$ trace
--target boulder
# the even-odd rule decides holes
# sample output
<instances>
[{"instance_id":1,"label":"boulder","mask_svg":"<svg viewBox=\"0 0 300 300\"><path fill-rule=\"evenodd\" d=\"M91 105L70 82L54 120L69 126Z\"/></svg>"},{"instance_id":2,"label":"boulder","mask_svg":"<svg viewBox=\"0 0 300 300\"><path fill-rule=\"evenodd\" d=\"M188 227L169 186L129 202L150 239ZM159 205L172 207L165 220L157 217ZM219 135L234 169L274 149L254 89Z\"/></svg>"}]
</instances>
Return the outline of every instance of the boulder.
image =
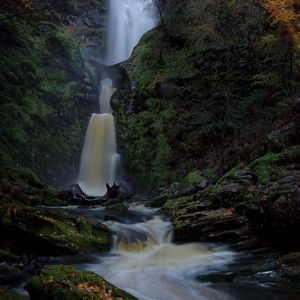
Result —
<instances>
[{"instance_id":1,"label":"boulder","mask_svg":"<svg viewBox=\"0 0 300 300\"><path fill-rule=\"evenodd\" d=\"M80 300L84 299L89 300L119 299L128 300L133 300L137 299L126 292L114 286L95 273L78 270L71 266L57 265L52 266L48 266L42 269L39 274L33 277L26 287L27 290L32 300L58 300L65 299Z\"/></svg>"},{"instance_id":2,"label":"boulder","mask_svg":"<svg viewBox=\"0 0 300 300\"><path fill-rule=\"evenodd\" d=\"M56 210L41 209L12 204L0 206L0 219L1 241L0 247L14 254L26 254L51 255L70 254L94 252L101 251L108 248L110 244L110 234L107 228L103 225L91 221L84 217L75 216Z\"/></svg>"}]
</instances>

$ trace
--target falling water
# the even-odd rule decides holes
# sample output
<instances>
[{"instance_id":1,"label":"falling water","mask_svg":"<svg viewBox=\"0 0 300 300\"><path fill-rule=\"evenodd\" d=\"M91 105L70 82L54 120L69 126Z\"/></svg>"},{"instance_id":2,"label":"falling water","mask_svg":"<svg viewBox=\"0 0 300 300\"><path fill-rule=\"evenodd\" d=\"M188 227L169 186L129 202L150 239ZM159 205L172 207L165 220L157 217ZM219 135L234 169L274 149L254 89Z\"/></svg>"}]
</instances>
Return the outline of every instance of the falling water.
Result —
<instances>
[{"instance_id":1,"label":"falling water","mask_svg":"<svg viewBox=\"0 0 300 300\"><path fill-rule=\"evenodd\" d=\"M103 196L106 192L106 183L111 185L115 182L117 165L119 161L119 156L117 153L117 149L114 119L111 113L110 99L116 89L112 87L112 84L110 80L106 79L101 82L100 103L100 109L102 114L92 114L87 131L81 158L79 179L79 183L83 191L89 195L94 196Z\"/></svg>"},{"instance_id":2,"label":"falling water","mask_svg":"<svg viewBox=\"0 0 300 300\"><path fill-rule=\"evenodd\" d=\"M108 79L101 80L101 90L99 98L101 114L93 114L90 120L82 152L79 177L78 181L83 191L89 195L94 196L101 196L105 194L106 190L106 184L113 184L118 178L117 170L120 158L117 152L114 121L110 104L111 97L116 90L112 85L112 81ZM107 36L107 47L104 55L105 59L105 65L113 65L121 62L129 58L133 49L143 34L155 26L155 20L152 2L151 0L110 0Z\"/></svg>"},{"instance_id":3,"label":"falling water","mask_svg":"<svg viewBox=\"0 0 300 300\"><path fill-rule=\"evenodd\" d=\"M106 54L104 58L104 65L113 65L121 62L127 60L130 56L134 47L135 47L144 33L148 31L156 25L153 2L149 0L110 0L107 36Z\"/></svg>"}]
</instances>

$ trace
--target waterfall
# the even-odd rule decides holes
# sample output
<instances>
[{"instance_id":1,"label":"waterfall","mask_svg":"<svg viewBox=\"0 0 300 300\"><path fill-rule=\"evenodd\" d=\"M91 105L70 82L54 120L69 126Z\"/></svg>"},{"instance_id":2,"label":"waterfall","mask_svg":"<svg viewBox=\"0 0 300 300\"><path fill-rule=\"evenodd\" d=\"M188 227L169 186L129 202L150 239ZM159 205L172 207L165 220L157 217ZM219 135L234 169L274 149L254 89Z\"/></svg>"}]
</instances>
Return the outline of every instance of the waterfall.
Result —
<instances>
[{"instance_id":1,"label":"waterfall","mask_svg":"<svg viewBox=\"0 0 300 300\"><path fill-rule=\"evenodd\" d=\"M153 28L156 24L153 2L149 0L110 0L109 7L109 13L107 35L107 39L106 52L104 58L104 65L113 65L119 63L128 59L143 34Z\"/></svg>"},{"instance_id":2,"label":"waterfall","mask_svg":"<svg viewBox=\"0 0 300 300\"><path fill-rule=\"evenodd\" d=\"M177 300L187 299L192 300L233 300L226 293L210 287L207 283L202 283L194 279L200 274L210 274L217 270L221 270L234 260L235 253L219 245L195 243L177 244L172 243L173 230L171 222L157 214L156 210L137 203L131 203L128 208L131 212L143 217L145 221L129 222L108 221L105 223L113 233L114 237L111 254L100 259L98 263L89 265L88 269L97 273L113 284L126 291L141 300L164 300L168 299Z\"/></svg>"},{"instance_id":3,"label":"waterfall","mask_svg":"<svg viewBox=\"0 0 300 300\"><path fill-rule=\"evenodd\" d=\"M106 192L106 183L112 185L116 178L116 173L117 165L119 162L119 156L117 153L117 149L115 129L114 119L112 113L112 109L110 105L110 99L116 89L112 87L112 83L110 79L101 80L101 90L99 99L101 114L92 114L87 131L82 152L79 177L79 183L83 191L89 195L94 196L103 196Z\"/></svg>"},{"instance_id":4,"label":"waterfall","mask_svg":"<svg viewBox=\"0 0 300 300\"><path fill-rule=\"evenodd\" d=\"M120 169L120 157L117 153L117 146L114 120L110 103L111 98L116 89L113 87L111 79L108 78L101 81L99 101L101 114L92 114L87 131L82 152L78 182L84 192L89 195L94 196L103 196L106 192L106 184L112 184L120 179L116 171ZM106 66L117 64L128 59L133 49L143 34L155 26L154 8L151 0L110 0L107 34L107 45L104 57L104 63Z\"/></svg>"}]
</instances>

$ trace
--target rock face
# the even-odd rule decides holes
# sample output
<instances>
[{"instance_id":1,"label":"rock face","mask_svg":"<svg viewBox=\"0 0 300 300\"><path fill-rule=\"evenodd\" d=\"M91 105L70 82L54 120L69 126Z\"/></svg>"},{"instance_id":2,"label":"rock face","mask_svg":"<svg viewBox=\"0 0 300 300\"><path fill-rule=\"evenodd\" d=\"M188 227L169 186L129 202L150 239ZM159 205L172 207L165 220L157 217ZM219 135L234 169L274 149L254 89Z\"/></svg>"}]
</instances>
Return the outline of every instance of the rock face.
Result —
<instances>
[{"instance_id":1,"label":"rock face","mask_svg":"<svg viewBox=\"0 0 300 300\"><path fill-rule=\"evenodd\" d=\"M300 224L300 191L299 187L300 179L300 170L299 166L300 146L294 146L278 154L270 153L257 159L247 166L238 166L226 174L214 185L192 195L178 198L172 198L166 201L163 208L173 218L175 229L175 237L179 240L192 240L231 241L241 248L251 246L251 241L256 235L274 243L295 245L299 247L299 242L295 237Z\"/></svg>"},{"instance_id":2,"label":"rock face","mask_svg":"<svg viewBox=\"0 0 300 300\"><path fill-rule=\"evenodd\" d=\"M110 235L107 228L103 225L91 221L83 217L72 216L67 213L40 209L17 205L4 205L0 207L0 219L1 241L0 248L5 249L14 254L27 254L50 255L70 254L94 252L102 251L108 249L110 244Z\"/></svg>"},{"instance_id":3,"label":"rock face","mask_svg":"<svg viewBox=\"0 0 300 300\"><path fill-rule=\"evenodd\" d=\"M53 266L49 266L42 269L38 275L34 276L26 287L26 288L32 300L58 300L65 299L80 300L84 299L97 300L109 299L114 300L120 299L127 300L135 300L136 298L110 284L101 277L91 272L80 271L70 266L57 265Z\"/></svg>"},{"instance_id":4,"label":"rock face","mask_svg":"<svg viewBox=\"0 0 300 300\"><path fill-rule=\"evenodd\" d=\"M99 73L99 63L103 41L103 31L107 6L106 1L80 0L62 2L57 5L49 0L32 2L36 10L34 17L29 13L20 18L9 19L1 22L0 26L1 53L0 57L1 97L1 127L0 166L20 166L32 169L43 179L54 186L61 188L73 181L77 176L81 151L87 125L91 113L99 111L98 97ZM12 15L21 8L18 3L5 2L0 8L2 15ZM42 5L49 6L49 9L40 9Z\"/></svg>"}]
</instances>

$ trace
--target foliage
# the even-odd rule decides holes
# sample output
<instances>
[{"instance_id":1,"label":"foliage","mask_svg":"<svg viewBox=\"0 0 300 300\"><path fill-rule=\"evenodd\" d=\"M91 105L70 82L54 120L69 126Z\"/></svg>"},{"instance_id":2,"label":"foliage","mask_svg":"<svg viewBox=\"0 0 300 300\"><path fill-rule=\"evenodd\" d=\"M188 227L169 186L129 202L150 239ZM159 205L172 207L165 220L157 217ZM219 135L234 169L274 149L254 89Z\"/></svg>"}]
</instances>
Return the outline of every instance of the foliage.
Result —
<instances>
[{"instance_id":1,"label":"foliage","mask_svg":"<svg viewBox=\"0 0 300 300\"><path fill-rule=\"evenodd\" d=\"M172 179L172 168L169 163L174 161L174 168L176 163L171 155L172 151L169 145L169 141L174 139L173 132L174 131L173 120L174 116L172 110L166 102L161 102L154 98L147 100L146 104L151 111L156 111L153 114L147 111L142 112L129 118L121 109L117 120L119 133L119 140L125 147L123 149L125 156L126 169L129 176L134 176L139 173L138 180L139 184L145 186L149 186L156 181L166 182ZM149 178L149 171L151 174Z\"/></svg>"},{"instance_id":2,"label":"foliage","mask_svg":"<svg viewBox=\"0 0 300 300\"><path fill-rule=\"evenodd\" d=\"M267 3L252 0L232 1L215 0L193 1L173 1L165 0L160 2L160 6L165 12L164 19L166 28L156 28L145 35L135 49L128 68L130 76L137 82L137 90L133 100L134 114L126 115L127 106L123 107L121 126L120 132L126 132L127 140L121 136L121 147L124 152L125 168L131 174L139 178L141 174L151 171L151 179L158 183L162 177L167 184L175 176L183 176L193 170L214 169L220 175L241 161L246 163L263 153L267 134L280 124L284 127L293 117L292 98L300 92L300 75L298 63L300 58L300 53L295 44L287 42L286 25L275 23ZM147 100L153 98L163 106L163 110L169 110L174 114L167 119L173 123L163 122L160 130L166 138L149 132L155 119L164 112L157 110L157 106L148 106ZM164 169L157 168L153 162L163 147L152 147L156 137L160 138L167 152ZM295 16L290 20L296 32L299 21L297 6L289 7ZM138 161L133 160L139 156L139 151L143 152Z\"/></svg>"},{"instance_id":3,"label":"foliage","mask_svg":"<svg viewBox=\"0 0 300 300\"><path fill-rule=\"evenodd\" d=\"M48 22L40 22L34 27L30 27L26 21L14 21L8 20L0 24L6 34L2 33L1 37L3 46L1 48L0 65L1 111L0 115L1 137L1 165L6 165L14 162L14 165L30 167L57 185L64 185L77 171L82 142L88 119L88 108L89 102L85 102L88 106L83 108L82 104L86 97L94 98L95 90L91 88L85 79L88 75L85 71L84 65L80 55L78 42L65 30L60 27Z\"/></svg>"}]
</instances>

